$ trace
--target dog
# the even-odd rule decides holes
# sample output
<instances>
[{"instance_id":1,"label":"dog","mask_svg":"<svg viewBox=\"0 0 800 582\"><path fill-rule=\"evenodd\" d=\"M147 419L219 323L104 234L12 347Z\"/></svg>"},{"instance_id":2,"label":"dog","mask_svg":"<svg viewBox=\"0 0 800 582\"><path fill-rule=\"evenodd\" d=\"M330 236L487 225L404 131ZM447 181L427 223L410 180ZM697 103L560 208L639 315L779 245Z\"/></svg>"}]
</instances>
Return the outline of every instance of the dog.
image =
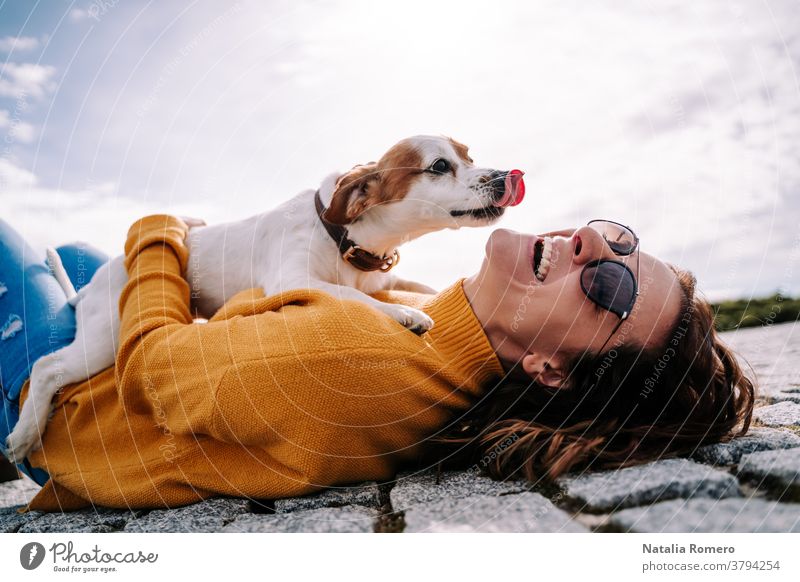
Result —
<instances>
[{"instance_id":1,"label":"dog","mask_svg":"<svg viewBox=\"0 0 800 582\"><path fill-rule=\"evenodd\" d=\"M399 260L399 245L436 230L488 225L500 219L507 207L517 205L524 196L523 174L520 170L504 171L475 167L466 146L447 137L419 136L404 139L389 149L378 161L356 166L346 173L334 173L325 178L318 189L305 191L272 210L238 222L207 226L201 221L187 221L189 258L186 276L191 288L192 307L198 317L211 317L234 293L260 286L267 296L296 288L315 288L344 299L359 300L383 312L414 333L424 333L435 324L423 311L403 305L382 303L368 295L380 290L393 289L429 293L436 291L420 283L404 280L390 272ZM29 391L16 426L5 442L12 459L20 460L39 447L58 386L82 381L114 364L120 324L117 302L128 277L121 255L99 268L90 282L76 294L54 250L48 248L48 259L55 275L76 310L77 331L73 343L38 359L32 369Z\"/></svg>"}]
</instances>

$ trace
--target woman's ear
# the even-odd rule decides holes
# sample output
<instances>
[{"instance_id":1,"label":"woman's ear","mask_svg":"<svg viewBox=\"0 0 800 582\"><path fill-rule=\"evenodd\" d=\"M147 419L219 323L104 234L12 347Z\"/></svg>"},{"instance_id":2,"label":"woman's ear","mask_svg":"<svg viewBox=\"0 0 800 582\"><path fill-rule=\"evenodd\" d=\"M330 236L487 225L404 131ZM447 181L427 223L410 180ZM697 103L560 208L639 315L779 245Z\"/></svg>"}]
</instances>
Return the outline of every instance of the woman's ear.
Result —
<instances>
[{"instance_id":1,"label":"woman's ear","mask_svg":"<svg viewBox=\"0 0 800 582\"><path fill-rule=\"evenodd\" d=\"M528 376L540 384L553 388L562 388L566 379L566 374L563 365L558 357L547 358L540 354L534 353L528 353L521 361L522 368Z\"/></svg>"},{"instance_id":2,"label":"woman's ear","mask_svg":"<svg viewBox=\"0 0 800 582\"><path fill-rule=\"evenodd\" d=\"M380 179L377 169L377 163L371 161L369 164L356 166L338 179L330 203L322 216L326 221L336 224L343 225L351 223L366 210L369 206L378 201L378 194Z\"/></svg>"}]
</instances>

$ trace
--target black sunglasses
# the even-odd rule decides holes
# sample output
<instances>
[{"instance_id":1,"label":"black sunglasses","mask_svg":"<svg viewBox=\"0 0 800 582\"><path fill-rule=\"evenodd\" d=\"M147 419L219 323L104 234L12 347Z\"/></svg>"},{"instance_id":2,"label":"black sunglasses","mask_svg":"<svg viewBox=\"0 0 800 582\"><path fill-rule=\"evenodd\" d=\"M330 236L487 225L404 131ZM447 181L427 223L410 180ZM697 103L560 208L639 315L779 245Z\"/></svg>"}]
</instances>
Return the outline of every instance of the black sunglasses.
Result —
<instances>
[{"instance_id":1,"label":"black sunglasses","mask_svg":"<svg viewBox=\"0 0 800 582\"><path fill-rule=\"evenodd\" d=\"M629 317L639 292L637 278L628 266L622 262L610 259L596 259L586 264L582 270L580 279L582 289L588 298L600 307L613 313L619 317L619 321L600 350L600 354L624 321ZM592 220L587 225L601 234L611 250L618 256L629 256L639 248L639 239L629 227L613 221L605 220ZM637 274L639 271L639 253L637 253Z\"/></svg>"}]
</instances>

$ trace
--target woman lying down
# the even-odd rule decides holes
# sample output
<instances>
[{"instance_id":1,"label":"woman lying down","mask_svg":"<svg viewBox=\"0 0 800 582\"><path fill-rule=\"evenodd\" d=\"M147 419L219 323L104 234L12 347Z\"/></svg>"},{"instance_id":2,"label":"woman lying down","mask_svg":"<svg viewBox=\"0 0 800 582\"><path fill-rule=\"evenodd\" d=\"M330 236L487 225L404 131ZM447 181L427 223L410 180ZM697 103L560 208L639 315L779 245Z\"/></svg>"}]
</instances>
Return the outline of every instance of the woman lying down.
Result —
<instances>
[{"instance_id":1,"label":"woman lying down","mask_svg":"<svg viewBox=\"0 0 800 582\"><path fill-rule=\"evenodd\" d=\"M307 494L332 485L393 478L401 467L440 462L465 465L489 458L482 466L495 478L552 479L568 471L620 467L680 454L748 431L754 399L753 385L714 331L710 304L696 295L692 275L639 250L639 238L627 227L603 219L575 229L533 236L500 229L491 233L481 269L438 293L381 292L379 299L422 309L436 324L419 336L364 303L341 300L318 290L294 290L271 296L254 289L238 293L206 323L193 322L184 272L189 255L184 241L189 227L179 218L145 217L131 227L126 248L130 279L120 302L121 327L116 365L59 392L41 446L17 466L42 486L28 509L59 511L97 505L120 508L175 507L217 495L270 499ZM4 403L0 443L12 429L26 394L30 367L36 359L73 341L75 314L47 269L11 226L0 222L0 277L6 291L0 298L0 322L22 313L17 329L4 327L0 364ZM88 247L71 245L58 250L74 285L87 282L106 258Z\"/></svg>"}]
</instances>

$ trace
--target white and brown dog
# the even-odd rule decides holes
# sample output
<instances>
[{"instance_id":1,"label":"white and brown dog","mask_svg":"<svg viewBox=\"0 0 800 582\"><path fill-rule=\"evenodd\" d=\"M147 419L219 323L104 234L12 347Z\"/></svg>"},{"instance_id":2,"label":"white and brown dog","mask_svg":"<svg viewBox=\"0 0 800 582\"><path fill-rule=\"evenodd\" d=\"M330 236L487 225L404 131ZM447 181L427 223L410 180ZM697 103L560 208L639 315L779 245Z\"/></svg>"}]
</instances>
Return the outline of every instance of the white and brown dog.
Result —
<instances>
[{"instance_id":1,"label":"white and brown dog","mask_svg":"<svg viewBox=\"0 0 800 582\"><path fill-rule=\"evenodd\" d=\"M188 280L192 289L193 307L200 316L209 317L233 295L247 288L262 287L266 296L296 288L315 288L345 299L360 300L385 313L410 330L420 334L430 329L434 322L421 310L375 300L367 294L386 289L434 292L424 285L400 279L389 271L398 261L400 244L440 229L487 225L496 221L508 206L518 205L525 193L521 170L507 172L475 167L466 146L446 137L417 136L403 140L391 148L381 159L326 178L318 190L306 190L275 209L239 222L191 228L187 241L190 254ZM114 364L119 328L118 298L128 278L121 255L101 267L88 285L75 294L54 250L47 253L54 272L76 308L77 331L74 343L38 359L32 369L29 392L16 426L5 442L9 453L19 462L40 444L58 385L55 375L60 374L61 385L82 381Z\"/></svg>"}]
</instances>

